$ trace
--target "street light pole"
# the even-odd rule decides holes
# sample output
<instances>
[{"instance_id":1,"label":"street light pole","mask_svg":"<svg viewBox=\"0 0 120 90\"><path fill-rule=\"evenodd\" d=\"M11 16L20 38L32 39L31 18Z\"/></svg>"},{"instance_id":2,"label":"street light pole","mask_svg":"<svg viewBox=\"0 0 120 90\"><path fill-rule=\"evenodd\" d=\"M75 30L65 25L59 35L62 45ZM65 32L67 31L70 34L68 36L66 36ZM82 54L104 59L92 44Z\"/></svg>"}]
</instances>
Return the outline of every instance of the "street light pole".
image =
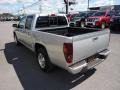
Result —
<instances>
[{"instance_id":1,"label":"street light pole","mask_svg":"<svg viewBox=\"0 0 120 90\"><path fill-rule=\"evenodd\" d=\"M88 11L89 9L89 0L88 1Z\"/></svg>"},{"instance_id":2,"label":"street light pole","mask_svg":"<svg viewBox=\"0 0 120 90\"><path fill-rule=\"evenodd\" d=\"M68 15L69 11L69 0L67 0L67 7L68 5L67 10L68 8L67 13Z\"/></svg>"},{"instance_id":3,"label":"street light pole","mask_svg":"<svg viewBox=\"0 0 120 90\"><path fill-rule=\"evenodd\" d=\"M66 14L68 14L69 10L69 0L66 0Z\"/></svg>"},{"instance_id":4,"label":"street light pole","mask_svg":"<svg viewBox=\"0 0 120 90\"><path fill-rule=\"evenodd\" d=\"M42 6L41 3L42 5L42 0L39 0L39 10L41 14L42 12Z\"/></svg>"},{"instance_id":5,"label":"street light pole","mask_svg":"<svg viewBox=\"0 0 120 90\"><path fill-rule=\"evenodd\" d=\"M24 16L26 14L25 9L24 3L23 5L23 10Z\"/></svg>"}]
</instances>

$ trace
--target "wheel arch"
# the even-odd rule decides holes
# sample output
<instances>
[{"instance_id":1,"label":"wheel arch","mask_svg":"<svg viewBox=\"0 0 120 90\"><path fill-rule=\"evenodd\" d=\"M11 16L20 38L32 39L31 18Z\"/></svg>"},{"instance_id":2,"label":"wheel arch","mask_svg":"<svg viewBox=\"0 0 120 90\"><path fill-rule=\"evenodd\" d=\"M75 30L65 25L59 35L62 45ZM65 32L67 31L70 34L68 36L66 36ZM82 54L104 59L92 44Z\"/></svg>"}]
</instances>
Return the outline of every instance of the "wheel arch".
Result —
<instances>
[{"instance_id":1,"label":"wheel arch","mask_svg":"<svg viewBox=\"0 0 120 90\"><path fill-rule=\"evenodd\" d=\"M16 33L14 31L13 34L14 38L16 35Z\"/></svg>"},{"instance_id":2,"label":"wheel arch","mask_svg":"<svg viewBox=\"0 0 120 90\"><path fill-rule=\"evenodd\" d=\"M45 50L48 55L46 47L43 45L39 43L35 43L35 45L34 49L37 54L39 48L41 48L45 49Z\"/></svg>"}]
</instances>

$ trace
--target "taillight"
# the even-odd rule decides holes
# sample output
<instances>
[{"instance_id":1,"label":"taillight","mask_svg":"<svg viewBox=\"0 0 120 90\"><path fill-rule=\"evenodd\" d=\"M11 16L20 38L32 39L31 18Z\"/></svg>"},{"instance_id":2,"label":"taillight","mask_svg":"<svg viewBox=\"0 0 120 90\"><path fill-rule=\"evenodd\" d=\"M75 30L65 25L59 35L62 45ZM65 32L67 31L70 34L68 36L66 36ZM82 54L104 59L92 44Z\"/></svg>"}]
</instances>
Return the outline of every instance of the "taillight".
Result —
<instances>
[{"instance_id":1,"label":"taillight","mask_svg":"<svg viewBox=\"0 0 120 90\"><path fill-rule=\"evenodd\" d=\"M73 44L71 43L64 43L63 48L64 55L67 63L72 63L73 59Z\"/></svg>"}]
</instances>

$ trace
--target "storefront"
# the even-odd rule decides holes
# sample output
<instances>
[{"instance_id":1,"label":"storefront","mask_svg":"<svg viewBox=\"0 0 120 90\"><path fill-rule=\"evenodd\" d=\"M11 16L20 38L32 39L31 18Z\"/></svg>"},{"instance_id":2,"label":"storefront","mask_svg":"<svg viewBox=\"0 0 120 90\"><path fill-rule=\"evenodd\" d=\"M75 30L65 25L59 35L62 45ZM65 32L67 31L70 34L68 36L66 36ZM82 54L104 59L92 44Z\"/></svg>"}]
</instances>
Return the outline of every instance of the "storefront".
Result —
<instances>
[{"instance_id":1,"label":"storefront","mask_svg":"<svg viewBox=\"0 0 120 90\"><path fill-rule=\"evenodd\" d=\"M88 9L90 10L120 10L120 5L113 5L109 6L105 6L97 7L92 7Z\"/></svg>"}]
</instances>

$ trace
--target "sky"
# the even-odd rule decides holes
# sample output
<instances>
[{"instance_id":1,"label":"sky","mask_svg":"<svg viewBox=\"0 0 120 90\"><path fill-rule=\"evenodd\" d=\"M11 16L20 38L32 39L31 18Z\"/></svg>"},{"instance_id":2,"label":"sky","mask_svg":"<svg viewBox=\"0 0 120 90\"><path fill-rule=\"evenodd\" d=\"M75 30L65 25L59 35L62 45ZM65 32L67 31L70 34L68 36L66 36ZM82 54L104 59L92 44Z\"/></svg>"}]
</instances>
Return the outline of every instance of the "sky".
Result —
<instances>
[{"instance_id":1,"label":"sky","mask_svg":"<svg viewBox=\"0 0 120 90\"><path fill-rule=\"evenodd\" d=\"M40 4L42 8L41 7L42 13L45 13L58 12L58 10L60 11L65 10L65 6L63 0L41 0L41 2L38 2L38 0L0 0L0 13L8 12L16 14L14 13L22 13L24 12L28 14L31 13L38 13L40 8ZM120 0L90 0L90 7L100 6L111 5L120 5ZM87 1L89 0L76 0L77 4L75 5L70 6L69 10L70 8L70 12L72 7L74 9L71 11L83 11L87 10ZM32 7L26 8L32 4L35 3L37 4L34 4ZM25 10L23 12L23 8L24 6Z\"/></svg>"}]
</instances>

